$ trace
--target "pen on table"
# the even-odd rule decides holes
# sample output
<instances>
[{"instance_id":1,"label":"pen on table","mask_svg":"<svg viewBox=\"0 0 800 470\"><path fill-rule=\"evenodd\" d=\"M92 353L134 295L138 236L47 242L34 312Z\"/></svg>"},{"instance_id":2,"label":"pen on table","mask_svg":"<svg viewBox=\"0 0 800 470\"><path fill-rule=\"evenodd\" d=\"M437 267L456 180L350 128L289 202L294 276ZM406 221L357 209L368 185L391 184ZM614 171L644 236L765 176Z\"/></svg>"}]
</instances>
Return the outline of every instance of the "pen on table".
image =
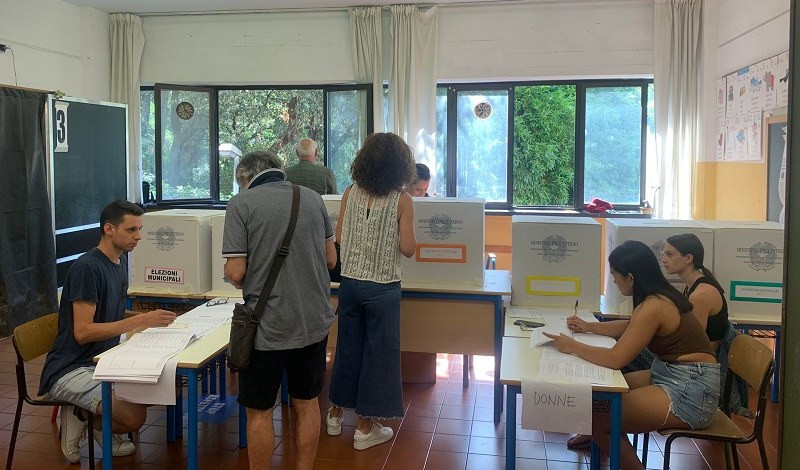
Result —
<instances>
[{"instance_id":1,"label":"pen on table","mask_svg":"<svg viewBox=\"0 0 800 470\"><path fill-rule=\"evenodd\" d=\"M578 304L579 301L577 299L574 306L574 317L577 318L577 314Z\"/></svg>"}]
</instances>

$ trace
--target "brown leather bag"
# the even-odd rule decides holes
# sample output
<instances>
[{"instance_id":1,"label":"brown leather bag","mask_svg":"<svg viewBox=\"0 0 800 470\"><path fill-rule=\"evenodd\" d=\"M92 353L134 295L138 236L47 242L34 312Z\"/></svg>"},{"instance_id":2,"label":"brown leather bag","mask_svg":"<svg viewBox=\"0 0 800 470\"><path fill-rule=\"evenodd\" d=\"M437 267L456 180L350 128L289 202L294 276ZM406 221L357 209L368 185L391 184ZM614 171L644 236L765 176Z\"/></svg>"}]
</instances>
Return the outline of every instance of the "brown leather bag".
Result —
<instances>
[{"instance_id":1,"label":"brown leather bag","mask_svg":"<svg viewBox=\"0 0 800 470\"><path fill-rule=\"evenodd\" d=\"M284 261L289 252L289 245L295 229L299 208L300 191L298 185L292 185L293 195L290 219L286 233L272 265L254 310L243 304L236 303L234 308L229 340L227 365L232 370L246 370L249 365L251 353L254 348L256 334L261 317L266 307L268 297L275 283L277 276Z\"/></svg>"}]
</instances>

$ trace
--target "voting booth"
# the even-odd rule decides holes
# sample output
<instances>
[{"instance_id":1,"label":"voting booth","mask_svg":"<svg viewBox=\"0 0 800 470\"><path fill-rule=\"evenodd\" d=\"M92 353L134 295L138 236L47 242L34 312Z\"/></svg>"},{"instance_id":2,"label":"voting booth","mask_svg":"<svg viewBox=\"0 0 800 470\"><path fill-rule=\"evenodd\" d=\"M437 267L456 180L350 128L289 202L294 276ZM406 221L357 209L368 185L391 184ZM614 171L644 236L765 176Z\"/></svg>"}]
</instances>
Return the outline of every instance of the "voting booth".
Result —
<instances>
[{"instance_id":1,"label":"voting booth","mask_svg":"<svg viewBox=\"0 0 800 470\"><path fill-rule=\"evenodd\" d=\"M708 221L701 222L713 230L714 248L713 259L706 253L705 264L713 273L725 291L725 296L730 313L764 316L780 320L783 284L784 225L774 222Z\"/></svg>"},{"instance_id":2,"label":"voting booth","mask_svg":"<svg viewBox=\"0 0 800 470\"><path fill-rule=\"evenodd\" d=\"M332 229L335 231L339 216L342 195L322 195L323 202L325 206Z\"/></svg>"},{"instance_id":3,"label":"voting booth","mask_svg":"<svg viewBox=\"0 0 800 470\"><path fill-rule=\"evenodd\" d=\"M197 295L207 293L211 288L211 217L221 214L225 211L174 209L143 214L143 230L142 237L135 251L131 253L131 290L138 292Z\"/></svg>"},{"instance_id":4,"label":"voting booth","mask_svg":"<svg viewBox=\"0 0 800 470\"><path fill-rule=\"evenodd\" d=\"M222 257L222 250L225 219L225 212L210 217L211 231L211 248L209 255L211 262L211 291L206 295L218 297L242 297L242 291L225 280L224 267L226 259Z\"/></svg>"},{"instance_id":5,"label":"voting booth","mask_svg":"<svg viewBox=\"0 0 800 470\"><path fill-rule=\"evenodd\" d=\"M668 237L691 232L699 238L704 247L706 260L712 260L714 255L714 240L711 228L699 222L687 220L635 219L609 218L606 222L606 257L610 254L612 250L627 240L636 240L642 242L650 247L659 263ZM633 307L632 298L623 296L613 282L608 263L605 263L605 305L613 312L628 314L632 312ZM684 286L677 275L668 275L661 265L662 272L669 282L682 291Z\"/></svg>"},{"instance_id":6,"label":"voting booth","mask_svg":"<svg viewBox=\"0 0 800 470\"><path fill-rule=\"evenodd\" d=\"M407 282L484 286L484 259L485 240L484 227L485 223L484 214L485 201L481 199L453 198L414 198L414 226L417 244L415 255L410 258L403 257L402 281Z\"/></svg>"},{"instance_id":7,"label":"voting booth","mask_svg":"<svg viewBox=\"0 0 800 470\"><path fill-rule=\"evenodd\" d=\"M512 216L512 306L538 306L571 307L578 301L580 308L598 310L601 284L599 265L601 254L602 226L591 217Z\"/></svg>"}]
</instances>

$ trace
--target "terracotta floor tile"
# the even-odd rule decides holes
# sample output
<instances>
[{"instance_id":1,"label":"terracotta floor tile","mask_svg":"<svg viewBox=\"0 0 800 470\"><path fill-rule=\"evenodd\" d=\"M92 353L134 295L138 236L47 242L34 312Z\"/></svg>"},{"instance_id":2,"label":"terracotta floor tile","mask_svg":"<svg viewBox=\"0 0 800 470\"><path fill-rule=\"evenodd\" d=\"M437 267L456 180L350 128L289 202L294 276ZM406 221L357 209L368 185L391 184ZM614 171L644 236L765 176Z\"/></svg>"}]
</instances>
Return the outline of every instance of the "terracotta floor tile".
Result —
<instances>
[{"instance_id":1,"label":"terracotta floor tile","mask_svg":"<svg viewBox=\"0 0 800 470\"><path fill-rule=\"evenodd\" d=\"M473 416L474 410L474 406L447 405L443 405L440 413L439 418L471 420Z\"/></svg>"},{"instance_id":2,"label":"terracotta floor tile","mask_svg":"<svg viewBox=\"0 0 800 470\"><path fill-rule=\"evenodd\" d=\"M480 454L501 456L505 456L505 439L499 439L495 438L470 436L470 441L469 454Z\"/></svg>"},{"instance_id":3,"label":"terracotta floor tile","mask_svg":"<svg viewBox=\"0 0 800 470\"><path fill-rule=\"evenodd\" d=\"M437 423L435 433L445 434L470 435L472 425L474 421L449 419L440 418Z\"/></svg>"},{"instance_id":4,"label":"terracotta floor tile","mask_svg":"<svg viewBox=\"0 0 800 470\"><path fill-rule=\"evenodd\" d=\"M385 464L383 468L387 470L396 469L420 470L425 467L425 462L427 458L428 448L415 448L402 446L395 444L389 453Z\"/></svg>"},{"instance_id":5,"label":"terracotta floor tile","mask_svg":"<svg viewBox=\"0 0 800 470\"><path fill-rule=\"evenodd\" d=\"M467 457L466 453L440 451L434 450L430 450L425 466L425 470L462 470L466 468Z\"/></svg>"},{"instance_id":6,"label":"terracotta floor tile","mask_svg":"<svg viewBox=\"0 0 800 470\"><path fill-rule=\"evenodd\" d=\"M429 417L438 418L441 410L442 405L438 404L424 403L412 403L409 407L406 413L406 416L414 416Z\"/></svg>"},{"instance_id":7,"label":"terracotta floor tile","mask_svg":"<svg viewBox=\"0 0 800 470\"><path fill-rule=\"evenodd\" d=\"M432 432L435 430L438 419L434 417L412 416L406 416L402 421L400 428L401 431L409 431Z\"/></svg>"},{"instance_id":8,"label":"terracotta floor tile","mask_svg":"<svg viewBox=\"0 0 800 470\"><path fill-rule=\"evenodd\" d=\"M470 436L442 434L438 433L433 435L433 441L431 445L431 450L446 452L467 453L469 449Z\"/></svg>"},{"instance_id":9,"label":"terracotta floor tile","mask_svg":"<svg viewBox=\"0 0 800 470\"><path fill-rule=\"evenodd\" d=\"M501 423L496 425L492 422L480 421L473 422L470 434L472 436L486 437L505 438L505 424Z\"/></svg>"},{"instance_id":10,"label":"terracotta floor tile","mask_svg":"<svg viewBox=\"0 0 800 470\"><path fill-rule=\"evenodd\" d=\"M475 454L470 453L467 457L467 463L466 470L505 470L505 457L493 455Z\"/></svg>"}]
</instances>

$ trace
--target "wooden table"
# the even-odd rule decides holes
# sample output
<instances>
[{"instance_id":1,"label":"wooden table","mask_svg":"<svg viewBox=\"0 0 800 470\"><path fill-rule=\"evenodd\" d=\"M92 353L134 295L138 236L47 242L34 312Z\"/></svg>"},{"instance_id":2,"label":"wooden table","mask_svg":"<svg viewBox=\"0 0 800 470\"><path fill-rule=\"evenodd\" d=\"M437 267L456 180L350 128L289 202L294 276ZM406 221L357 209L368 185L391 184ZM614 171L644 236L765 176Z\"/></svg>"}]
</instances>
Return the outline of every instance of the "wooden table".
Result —
<instances>
[{"instance_id":1,"label":"wooden table","mask_svg":"<svg viewBox=\"0 0 800 470\"><path fill-rule=\"evenodd\" d=\"M510 272L506 270L486 270L484 286L475 286L435 284L402 283L401 314L401 351L478 355L493 355L495 359L494 402L494 422L498 424L503 408L503 391L498 372L501 366L503 322L503 297L511 294ZM336 345L338 324L334 324L329 335L329 348ZM331 298L334 308L338 303L338 283L332 283Z\"/></svg>"},{"instance_id":2,"label":"wooden table","mask_svg":"<svg viewBox=\"0 0 800 470\"><path fill-rule=\"evenodd\" d=\"M521 380L522 376L531 377L536 377L538 373L540 360L543 348L530 346L529 338L509 337L503 338L501 367L499 376L502 384L506 386L506 470L514 470L516 453L516 396L521 393ZM620 469L621 421L621 394L630 391L622 373L616 369L613 373L613 384L608 386L592 386L594 400L609 400L611 404L611 442L610 469ZM599 449L593 444L592 451L592 469L600 469L600 456Z\"/></svg>"},{"instance_id":3,"label":"wooden table","mask_svg":"<svg viewBox=\"0 0 800 470\"><path fill-rule=\"evenodd\" d=\"M198 457L197 453L198 443L198 373L207 365L218 358L222 358L222 367L224 372L224 356L227 350L230 334L230 322L220 326L202 338L192 343L177 355L178 362L176 376L188 376L188 386L187 409L188 415L188 469L193 470L198 469ZM113 465L112 448L112 395L111 382L102 381L103 467L111 469ZM177 411L168 409L168 441L174 440L175 430L182 430L182 401L178 400L176 405ZM240 447L246 447L246 414L243 407L239 405L239 417ZM225 385L225 373L220 375L220 386L224 391ZM100 359L97 355L95 362Z\"/></svg>"}]
</instances>

